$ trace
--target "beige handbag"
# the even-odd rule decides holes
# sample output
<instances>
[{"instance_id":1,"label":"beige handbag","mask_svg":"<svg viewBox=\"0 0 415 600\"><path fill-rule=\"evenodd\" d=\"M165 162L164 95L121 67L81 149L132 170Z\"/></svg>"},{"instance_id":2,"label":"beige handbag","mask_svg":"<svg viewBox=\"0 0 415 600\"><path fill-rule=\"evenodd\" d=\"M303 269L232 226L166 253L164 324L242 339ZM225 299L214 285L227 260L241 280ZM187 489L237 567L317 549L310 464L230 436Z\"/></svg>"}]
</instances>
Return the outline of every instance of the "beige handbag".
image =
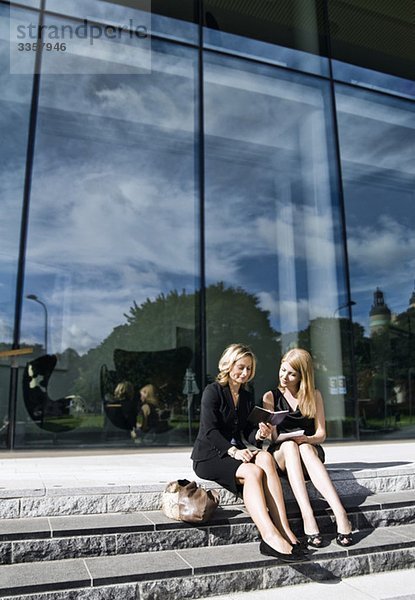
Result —
<instances>
[{"instance_id":1,"label":"beige handbag","mask_svg":"<svg viewBox=\"0 0 415 600\"><path fill-rule=\"evenodd\" d=\"M170 482L166 487L163 493L162 500L162 510L167 517L176 520L191 523L204 523L210 519L219 504L219 493L209 490L207 490L193 482L184 479Z\"/></svg>"}]
</instances>

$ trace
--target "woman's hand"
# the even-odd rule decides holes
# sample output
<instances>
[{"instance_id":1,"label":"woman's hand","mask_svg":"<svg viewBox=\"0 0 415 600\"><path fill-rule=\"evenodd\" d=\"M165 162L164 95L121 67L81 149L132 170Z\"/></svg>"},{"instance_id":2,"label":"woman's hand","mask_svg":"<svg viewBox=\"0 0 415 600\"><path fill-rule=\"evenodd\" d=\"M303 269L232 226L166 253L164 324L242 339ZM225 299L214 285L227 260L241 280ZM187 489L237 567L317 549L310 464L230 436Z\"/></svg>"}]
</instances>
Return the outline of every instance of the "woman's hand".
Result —
<instances>
[{"instance_id":1,"label":"woman's hand","mask_svg":"<svg viewBox=\"0 0 415 600\"><path fill-rule=\"evenodd\" d=\"M266 423L260 422L259 425L259 437L258 439L262 440L266 439L271 438L273 430L275 429L275 426L270 425Z\"/></svg>"},{"instance_id":2,"label":"woman's hand","mask_svg":"<svg viewBox=\"0 0 415 600\"><path fill-rule=\"evenodd\" d=\"M299 445L305 443L311 443L309 440L308 436L304 435L300 435L302 436L295 436L291 438L294 441Z\"/></svg>"},{"instance_id":3,"label":"woman's hand","mask_svg":"<svg viewBox=\"0 0 415 600\"><path fill-rule=\"evenodd\" d=\"M259 450L240 449L235 452L234 458L241 461L245 463L249 463L259 451Z\"/></svg>"}]
</instances>

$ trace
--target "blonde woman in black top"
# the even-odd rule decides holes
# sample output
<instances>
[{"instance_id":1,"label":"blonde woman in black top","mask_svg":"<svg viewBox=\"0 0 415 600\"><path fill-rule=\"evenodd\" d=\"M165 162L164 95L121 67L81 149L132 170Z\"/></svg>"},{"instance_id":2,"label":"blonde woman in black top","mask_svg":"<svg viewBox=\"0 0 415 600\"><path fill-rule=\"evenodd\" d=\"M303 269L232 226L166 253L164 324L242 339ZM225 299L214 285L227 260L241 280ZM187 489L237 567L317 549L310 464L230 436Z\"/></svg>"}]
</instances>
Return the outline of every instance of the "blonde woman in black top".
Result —
<instances>
[{"instance_id":1,"label":"blonde woman in black top","mask_svg":"<svg viewBox=\"0 0 415 600\"><path fill-rule=\"evenodd\" d=\"M315 487L326 500L334 513L337 525L337 543L344 548L353 544L351 524L334 486L324 465L324 452L320 444L326 439L324 404L320 391L315 389L312 359L309 353L302 349L292 349L283 356L279 371L279 386L276 391L268 391L263 397L263 407L274 411L289 410L288 414L277 428L261 423L259 429L261 437L271 439L271 444L268 450L274 456L279 472L287 474L292 490L301 511L307 543L313 547L320 548L323 542L310 502L305 481L310 478ZM289 438L290 433L304 429L304 434ZM281 441L280 434L288 435L288 439Z\"/></svg>"},{"instance_id":2,"label":"blonde woman in black top","mask_svg":"<svg viewBox=\"0 0 415 600\"><path fill-rule=\"evenodd\" d=\"M216 381L208 385L203 392L201 403L200 428L191 456L194 462L194 470L200 478L214 481L235 494L242 491L245 506L257 527L261 536L260 550L262 554L276 557L285 562L294 562L306 559L288 523L280 480L276 471L274 459L268 452L248 449L243 438L252 443L256 442L255 436L260 434L258 429L247 420L254 405L253 401L245 386L255 375L256 358L249 348L240 344L232 344L224 352L219 362L219 374Z\"/></svg>"}]
</instances>

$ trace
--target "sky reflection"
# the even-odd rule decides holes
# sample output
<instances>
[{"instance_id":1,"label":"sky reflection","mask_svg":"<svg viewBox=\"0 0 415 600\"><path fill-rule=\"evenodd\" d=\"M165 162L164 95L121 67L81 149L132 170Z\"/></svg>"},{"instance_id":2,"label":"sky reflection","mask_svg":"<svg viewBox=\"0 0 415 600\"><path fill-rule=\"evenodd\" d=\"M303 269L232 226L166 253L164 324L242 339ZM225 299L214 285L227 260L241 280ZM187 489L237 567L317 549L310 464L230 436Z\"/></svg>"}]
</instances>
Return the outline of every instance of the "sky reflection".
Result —
<instances>
[{"instance_id":1,"label":"sky reflection","mask_svg":"<svg viewBox=\"0 0 415 600\"><path fill-rule=\"evenodd\" d=\"M198 286L198 263L197 94L197 50L157 42L152 45L152 75L42 76L29 231L25 294L36 294L47 303L50 314L52 351L61 352L70 346L82 353L99 344L124 318L130 306L174 289L192 294ZM205 83L207 285L220 281L257 295L274 328L286 333L307 327L311 318L334 316L345 290L337 187L327 82L304 75L284 73L280 68L249 64L206 52ZM414 115L409 102L337 86L337 102L347 215L348 247L351 266L355 318L366 326L374 289L382 287L393 310L405 310L415 271L415 241L413 221L414 159ZM21 191L31 81L16 75L11 86L3 68L0 72L1 127L5 133L1 177L3 212L11 217L0 222L2 244L0 290L12 290L16 260ZM42 340L42 325L38 306L25 302L22 329L24 342ZM88 3L91 9L118 10L108 3ZM71 2L72 14L88 5ZM7 337L7 321L2 315L0 325ZM103 19L116 18L115 14L95 14Z\"/></svg>"},{"instance_id":2,"label":"sky reflection","mask_svg":"<svg viewBox=\"0 0 415 600\"><path fill-rule=\"evenodd\" d=\"M50 309L54 351L62 351L69 345L82 352L97 344L125 319L124 315L135 300L138 304L172 289L195 291L196 241L195 150L193 133L194 99L193 51L181 51L173 58L171 54L160 55L155 62L160 68L147 78L100 77L57 80L46 76L42 81L38 131L32 191L27 270L25 290L45 299ZM22 331L28 339L39 332L33 325L33 307L25 306Z\"/></svg>"},{"instance_id":3,"label":"sky reflection","mask_svg":"<svg viewBox=\"0 0 415 600\"><path fill-rule=\"evenodd\" d=\"M367 327L369 320L369 312L375 290L378 286L385 292L387 302L392 311L398 313L406 310L413 287L413 279L415 272L415 247L414 204L415 164L413 150L415 146L415 115L412 103L394 98L338 86L337 91L338 115L348 234L348 243L352 280L352 296L357 303L353 310L356 319Z\"/></svg>"}]
</instances>

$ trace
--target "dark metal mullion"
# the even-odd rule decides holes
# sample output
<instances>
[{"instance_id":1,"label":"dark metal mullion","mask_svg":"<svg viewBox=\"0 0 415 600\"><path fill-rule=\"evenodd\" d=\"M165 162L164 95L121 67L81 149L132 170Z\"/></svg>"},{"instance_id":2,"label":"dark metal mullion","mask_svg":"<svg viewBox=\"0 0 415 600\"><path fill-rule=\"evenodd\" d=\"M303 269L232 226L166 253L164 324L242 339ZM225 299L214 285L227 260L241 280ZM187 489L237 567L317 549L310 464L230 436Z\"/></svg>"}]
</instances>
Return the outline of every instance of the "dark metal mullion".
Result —
<instances>
[{"instance_id":1,"label":"dark metal mullion","mask_svg":"<svg viewBox=\"0 0 415 600\"><path fill-rule=\"evenodd\" d=\"M40 84L40 73L42 58L42 44L38 43L35 58L28 136L25 165L25 174L21 223L20 232L19 253L16 286L14 326L13 333L13 349L18 349L20 345L21 322L22 314L26 255L30 200L32 180L38 111ZM8 448L13 450L15 442L15 430L18 377L18 368L17 363L11 367L8 417L9 421L8 434ZM38 24L38 42L43 40L43 31L45 0L41 0Z\"/></svg>"},{"instance_id":2,"label":"dark metal mullion","mask_svg":"<svg viewBox=\"0 0 415 600\"><path fill-rule=\"evenodd\" d=\"M351 353L350 355L351 363L352 391L354 403L355 431L356 439L360 440L359 421L359 413L356 368L353 327L351 297L350 269L348 252L346 218L345 201L343 185L343 180L340 145L335 88L335 83L333 75L331 38L328 0L323 1L326 31L329 73L329 77L331 112L333 125L335 152L338 181L339 209L340 213L342 242L343 248L343 255L346 284L347 301L349 329L349 336L351 347Z\"/></svg>"},{"instance_id":3,"label":"dark metal mullion","mask_svg":"<svg viewBox=\"0 0 415 600\"><path fill-rule=\"evenodd\" d=\"M198 30L199 34L198 59L198 94L199 98L198 109L198 128L199 150L198 154L199 196L199 234L200 238L199 247L199 279L200 283L199 290L199 334L200 364L201 374L200 381L202 389L206 386L207 362L207 358L206 311L206 282L205 259L205 155L204 122L204 53L203 45L204 43L203 32L204 10L204 4L203 0L198 0Z\"/></svg>"}]
</instances>

